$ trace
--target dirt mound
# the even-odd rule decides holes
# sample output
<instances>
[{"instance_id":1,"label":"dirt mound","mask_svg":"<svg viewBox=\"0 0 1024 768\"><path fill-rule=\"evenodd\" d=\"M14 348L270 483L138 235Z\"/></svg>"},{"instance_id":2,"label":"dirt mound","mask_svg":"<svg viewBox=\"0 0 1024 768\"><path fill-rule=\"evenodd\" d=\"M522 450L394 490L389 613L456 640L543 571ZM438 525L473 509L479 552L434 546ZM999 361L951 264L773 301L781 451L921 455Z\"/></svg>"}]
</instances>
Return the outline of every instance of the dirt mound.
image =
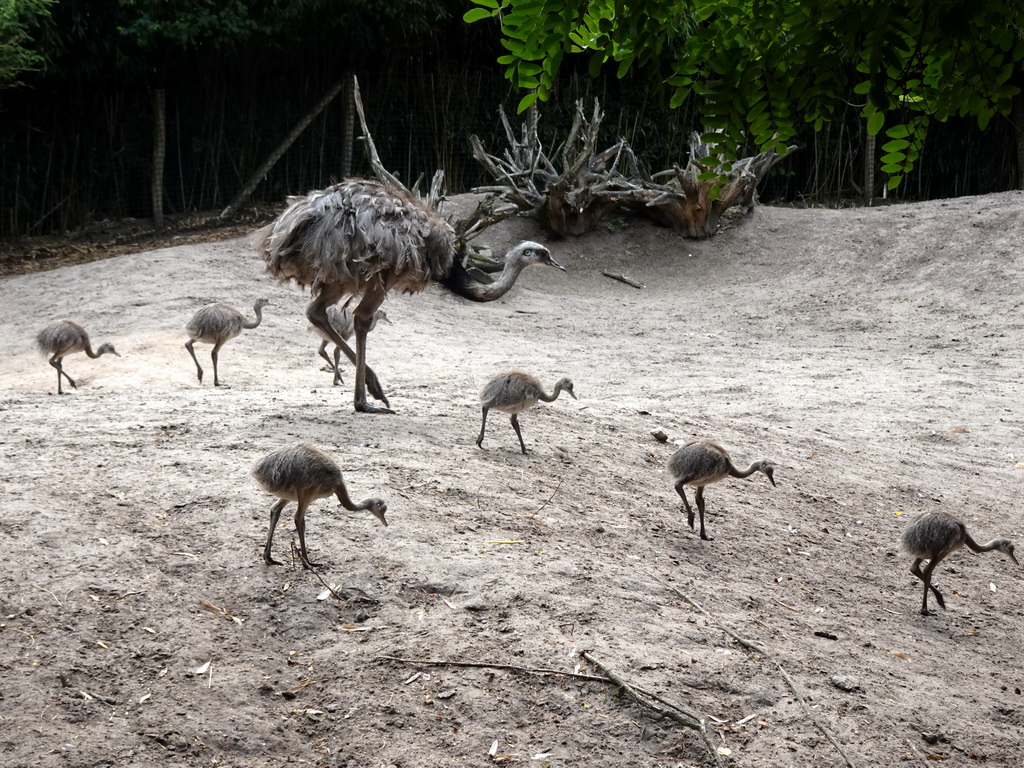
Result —
<instances>
[{"instance_id":1,"label":"dirt mound","mask_svg":"<svg viewBox=\"0 0 1024 768\"><path fill-rule=\"evenodd\" d=\"M184 765L467 766L502 764L603 767L710 764L700 736L639 706L603 682L518 671L514 667L598 674L580 655L587 650L627 680L704 715L723 764L769 768L844 764L824 728L856 766L889 766L948 759L954 764L1018 765L1024 740L1024 612L1020 571L999 554L956 553L935 572L949 609L931 618L918 614L922 592L896 542L910 515L930 508L963 515L976 538L1022 537L1021 379L1024 195L1005 194L873 209L811 210L764 208L702 243L638 222L550 246L569 272L533 268L497 303L473 305L433 287L420 296L392 296L368 353L398 416L364 416L351 412L351 367L333 388L303 314L307 296L269 280L247 239L179 246L0 280L0 449L4 471L2 628L0 757L10 766ZM294 532L286 510L275 540L275 556L291 564L266 568L261 555L272 500L248 475L257 458L298 439L315 443L337 458L353 498L386 498L390 527L324 499L307 515L307 541L323 578L349 598L338 600L288 552ZM675 445L699 435L718 439L741 467L758 457L774 460L776 489L761 474L708 486L708 543L688 528L664 464ZM522 414L525 457L505 416L492 412L483 451L474 446L481 415L476 394L491 374L509 367L527 369L548 384L571 375L578 395ZM220 353L221 390L197 382L182 326L200 305L219 300L249 311L259 295L271 299L263 324L228 343ZM79 389L57 398L55 373L33 348L35 332L61 316L74 319L123 356L64 360ZM490 234L496 250L539 234L528 221L512 221ZM429 666L384 657L493 664ZM767 652L768 658L735 641L725 627ZM604 271L627 275L642 290L606 277Z\"/></svg>"}]
</instances>

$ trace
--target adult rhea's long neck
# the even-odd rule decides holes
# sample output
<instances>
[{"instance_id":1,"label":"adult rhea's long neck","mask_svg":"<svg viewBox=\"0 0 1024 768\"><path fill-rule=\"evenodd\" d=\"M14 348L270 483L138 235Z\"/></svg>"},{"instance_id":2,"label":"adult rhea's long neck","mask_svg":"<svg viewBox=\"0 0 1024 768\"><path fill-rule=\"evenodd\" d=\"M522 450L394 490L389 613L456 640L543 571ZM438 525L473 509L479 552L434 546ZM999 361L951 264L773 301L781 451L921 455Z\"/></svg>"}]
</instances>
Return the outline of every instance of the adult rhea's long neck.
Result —
<instances>
[{"instance_id":1,"label":"adult rhea's long neck","mask_svg":"<svg viewBox=\"0 0 1024 768\"><path fill-rule=\"evenodd\" d=\"M505 266L496 280L491 284L477 283L475 292L480 301L490 301L498 299L509 291L526 265L522 252L518 247L506 254Z\"/></svg>"},{"instance_id":2,"label":"adult rhea's long neck","mask_svg":"<svg viewBox=\"0 0 1024 768\"><path fill-rule=\"evenodd\" d=\"M505 256L505 266L497 279L490 283L483 283L473 279L462 263L461 258L457 255L450 270L439 280L443 285L454 292L473 301L486 302L498 299L509 291L524 268L532 264L546 264L561 269L565 269L552 259L549 252L544 246L528 241L513 247Z\"/></svg>"}]
</instances>

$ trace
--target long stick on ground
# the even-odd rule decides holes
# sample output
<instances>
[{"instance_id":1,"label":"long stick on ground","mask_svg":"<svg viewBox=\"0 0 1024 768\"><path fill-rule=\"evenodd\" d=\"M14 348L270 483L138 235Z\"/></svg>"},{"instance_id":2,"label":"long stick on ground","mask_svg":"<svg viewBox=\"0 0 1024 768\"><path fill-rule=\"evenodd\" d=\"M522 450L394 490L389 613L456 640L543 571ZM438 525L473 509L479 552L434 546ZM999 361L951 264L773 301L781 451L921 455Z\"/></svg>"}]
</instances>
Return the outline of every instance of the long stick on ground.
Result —
<instances>
[{"instance_id":1,"label":"long stick on ground","mask_svg":"<svg viewBox=\"0 0 1024 768\"><path fill-rule=\"evenodd\" d=\"M615 685L625 692L635 701L654 712L661 717L666 717L699 732L715 765L721 767L717 751L707 732L704 719L693 711L633 684L626 683L623 679L600 662L590 653L586 651L580 654L587 662L599 668L606 677L542 668L535 668L497 663L436 659L418 659L389 656L385 655L374 657L378 660L386 660L421 666L444 666L474 668L493 668L540 675L557 675L587 681ZM655 701L667 705L661 708Z\"/></svg>"},{"instance_id":2,"label":"long stick on ground","mask_svg":"<svg viewBox=\"0 0 1024 768\"><path fill-rule=\"evenodd\" d=\"M594 682L608 683L613 681L603 677L543 668L533 668L497 663L465 661L405 658L382 655L374 658L378 660L389 660L413 665L430 666L444 666L474 668L487 668L500 669L542 675L557 675Z\"/></svg>"},{"instance_id":3,"label":"long stick on ground","mask_svg":"<svg viewBox=\"0 0 1024 768\"><path fill-rule=\"evenodd\" d=\"M819 722L805 699L798 690L794 681L779 662L762 647L744 638L732 630L718 622L716 618L690 597L675 587L664 582L659 583L695 608L714 623L716 627L731 637L744 647L753 652L757 653L774 664L785 681L803 708L809 720L828 740L835 748L845 761L848 768L856 767L835 737Z\"/></svg>"},{"instance_id":4,"label":"long stick on ground","mask_svg":"<svg viewBox=\"0 0 1024 768\"><path fill-rule=\"evenodd\" d=\"M642 706L652 710L659 716L669 718L686 727L697 730L704 742L709 755L716 766L721 766L717 750L707 731L706 724L703 718L663 699L626 682L618 675L598 660L588 651L584 651L581 655L584 659L598 668L614 683L635 701ZM667 705L666 707L660 706L650 699L655 699Z\"/></svg>"}]
</instances>

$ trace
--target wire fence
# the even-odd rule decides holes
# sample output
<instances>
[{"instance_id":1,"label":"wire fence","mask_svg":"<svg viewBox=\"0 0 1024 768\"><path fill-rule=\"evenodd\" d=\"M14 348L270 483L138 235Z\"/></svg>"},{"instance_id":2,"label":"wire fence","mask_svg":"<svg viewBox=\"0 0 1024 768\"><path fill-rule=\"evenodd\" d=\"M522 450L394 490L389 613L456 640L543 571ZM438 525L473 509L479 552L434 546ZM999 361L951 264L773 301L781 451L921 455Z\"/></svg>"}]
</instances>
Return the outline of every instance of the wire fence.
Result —
<instances>
[{"instance_id":1,"label":"wire fence","mask_svg":"<svg viewBox=\"0 0 1024 768\"><path fill-rule=\"evenodd\" d=\"M5 104L0 130L0 239L74 231L105 220L148 219L153 211L150 189L153 140L152 91L113 83L103 88L17 94ZM333 82L333 73L310 72L300 83L291 78L216 76L166 89L166 156L163 205L168 216L223 210L274 148ZM391 70L357 74L370 128L385 166L409 184L442 168L450 195L490 181L472 157L469 136L477 134L492 154L506 145L497 110L503 105L516 127L514 111L519 95L494 71L436 72ZM700 124L693 105L672 111L642 80L567 76L552 101L541 106L540 136L551 150L566 136L579 98L589 112L595 97L603 109L602 137L607 147L623 136L652 171L686 164L689 136ZM898 191L900 198L925 199L1014 189L1018 183L1013 129L1008 120L995 120L984 133L964 120L935 127L916 170ZM864 200L866 138L856 107L844 106L835 121L817 134L808 128L797 137L798 150L775 167L761 185L760 198L769 202L846 204ZM274 203L340 179L344 162L345 102L340 97L330 103L262 179L250 202ZM352 170L356 176L370 172L363 152L357 147ZM880 176L874 192L879 197L885 179Z\"/></svg>"}]
</instances>

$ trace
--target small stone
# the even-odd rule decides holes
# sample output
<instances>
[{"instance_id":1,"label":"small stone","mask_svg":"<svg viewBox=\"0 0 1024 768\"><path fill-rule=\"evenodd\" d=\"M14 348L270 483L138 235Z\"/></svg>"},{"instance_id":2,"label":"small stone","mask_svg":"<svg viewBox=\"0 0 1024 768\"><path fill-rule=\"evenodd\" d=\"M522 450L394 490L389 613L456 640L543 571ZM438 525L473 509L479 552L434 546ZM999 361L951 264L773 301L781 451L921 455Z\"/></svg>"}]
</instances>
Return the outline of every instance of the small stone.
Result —
<instances>
[{"instance_id":1,"label":"small stone","mask_svg":"<svg viewBox=\"0 0 1024 768\"><path fill-rule=\"evenodd\" d=\"M855 678L839 675L831 676L831 683L837 688L843 691L852 692L860 689L861 687Z\"/></svg>"},{"instance_id":2,"label":"small stone","mask_svg":"<svg viewBox=\"0 0 1024 768\"><path fill-rule=\"evenodd\" d=\"M663 430L659 429L651 432L651 435L658 441L664 443L668 441L668 436Z\"/></svg>"}]
</instances>

